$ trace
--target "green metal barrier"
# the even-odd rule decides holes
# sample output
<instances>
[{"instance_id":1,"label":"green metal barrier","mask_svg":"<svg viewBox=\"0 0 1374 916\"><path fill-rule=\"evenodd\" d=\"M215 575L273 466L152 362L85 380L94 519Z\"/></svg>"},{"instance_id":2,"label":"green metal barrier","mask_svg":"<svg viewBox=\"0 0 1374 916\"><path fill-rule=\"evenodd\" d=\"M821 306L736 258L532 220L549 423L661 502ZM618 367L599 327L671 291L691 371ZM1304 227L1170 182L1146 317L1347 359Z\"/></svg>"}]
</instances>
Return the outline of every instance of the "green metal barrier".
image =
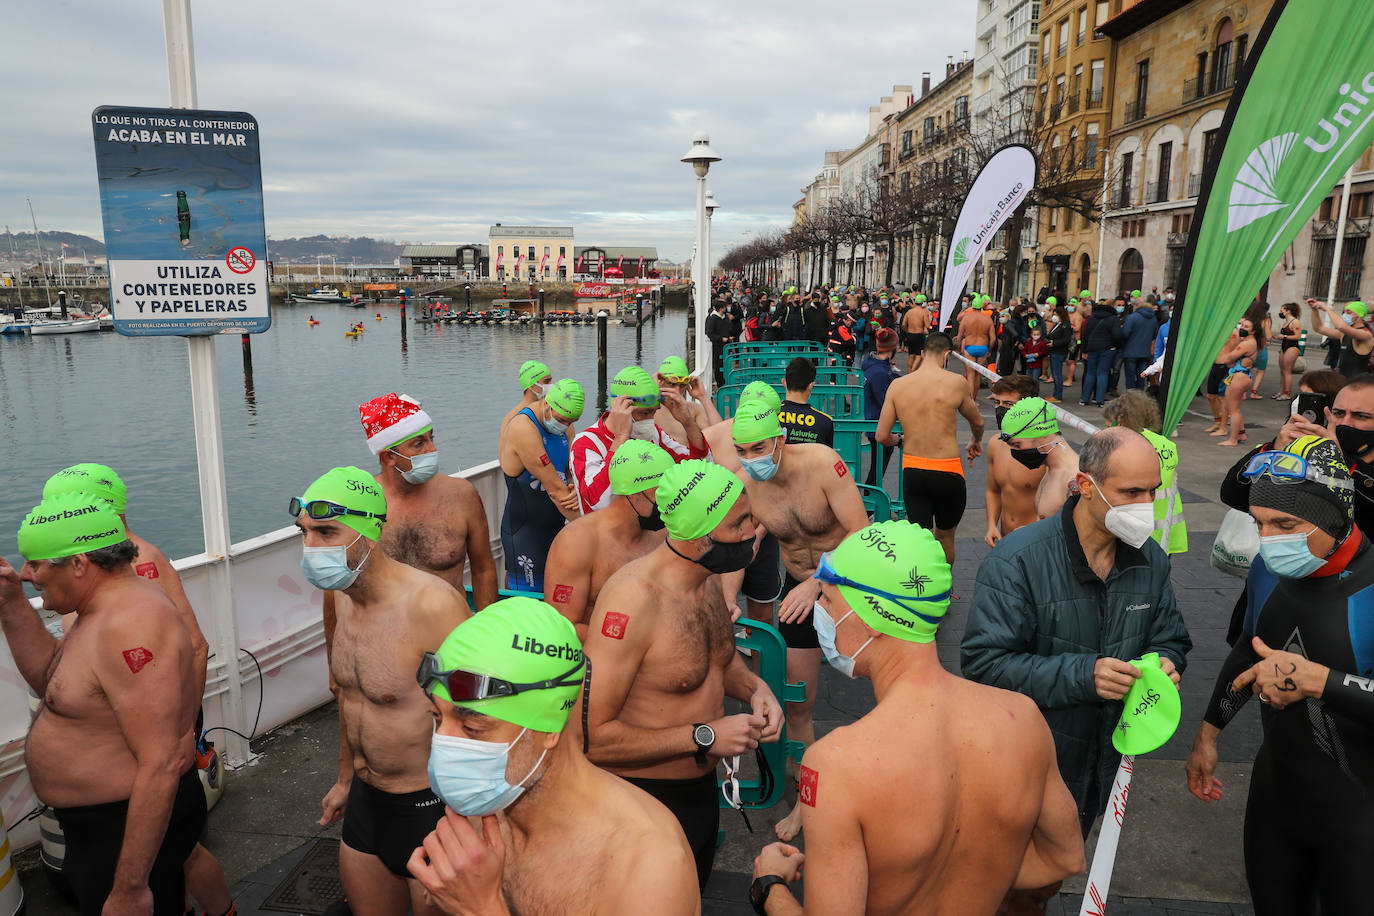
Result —
<instances>
[{"instance_id":1,"label":"green metal barrier","mask_svg":"<svg viewBox=\"0 0 1374 916\"><path fill-rule=\"evenodd\" d=\"M834 418L834 449L844 461L857 482L863 479L863 459L876 445L864 434L876 431L877 421L851 418ZM886 512L888 518L905 519L905 509L902 491L902 475L898 473L898 492L895 499L884 490L883 494L887 499ZM860 483L860 491L864 498L866 509L875 516L875 522L882 507L875 494L870 492L874 488ZM894 423L894 431L901 435L901 423ZM900 453L894 450L893 461L900 462Z\"/></svg>"},{"instance_id":2,"label":"green metal barrier","mask_svg":"<svg viewBox=\"0 0 1374 916\"><path fill-rule=\"evenodd\" d=\"M741 384L756 380L763 380L780 387L784 382L786 365L774 366L746 367L733 372L726 370L724 381L728 384ZM862 384L861 370L842 364L817 366L816 385L839 385Z\"/></svg>"},{"instance_id":3,"label":"green metal barrier","mask_svg":"<svg viewBox=\"0 0 1374 916\"><path fill-rule=\"evenodd\" d=\"M811 406L828 414L833 418L861 418L863 411L863 385L822 385L818 383L813 389L809 402ZM714 395L714 402L722 417L732 417L736 411L745 383L718 386ZM784 394L781 383L772 383L781 398Z\"/></svg>"},{"instance_id":4,"label":"green metal barrier","mask_svg":"<svg viewBox=\"0 0 1374 916\"><path fill-rule=\"evenodd\" d=\"M790 702L802 702L805 698L806 683L789 683L786 679L786 648L780 633L769 624L751 620L746 625L735 624L736 648L746 648L754 652L759 661L758 672L783 707ZM799 763L805 749L804 744L787 739L785 719L778 742L758 745L763 764L771 774L771 779L761 772L757 778L738 778L741 806L747 809L769 808L781 801L786 783L786 758L790 757ZM720 808L729 808L722 793L719 798Z\"/></svg>"}]
</instances>

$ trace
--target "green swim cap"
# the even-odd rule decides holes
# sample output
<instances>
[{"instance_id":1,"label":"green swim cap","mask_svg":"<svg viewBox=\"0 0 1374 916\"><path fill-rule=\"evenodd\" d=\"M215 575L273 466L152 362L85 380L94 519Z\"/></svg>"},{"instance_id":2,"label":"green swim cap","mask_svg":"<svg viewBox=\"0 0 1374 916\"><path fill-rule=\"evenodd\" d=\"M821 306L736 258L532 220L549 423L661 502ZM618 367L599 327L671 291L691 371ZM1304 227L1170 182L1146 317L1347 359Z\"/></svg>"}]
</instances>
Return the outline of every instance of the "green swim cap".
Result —
<instances>
[{"instance_id":1,"label":"green swim cap","mask_svg":"<svg viewBox=\"0 0 1374 916\"><path fill-rule=\"evenodd\" d=\"M556 681L564 686L523 690L513 695L454 702L444 681L435 682L430 688L438 699L535 731L553 733L562 731L580 692L585 665L582 648L572 623L543 601L527 597L511 597L496 602L464 621L447 636L435 654L439 670L464 670L518 684Z\"/></svg>"},{"instance_id":2,"label":"green swim cap","mask_svg":"<svg viewBox=\"0 0 1374 916\"><path fill-rule=\"evenodd\" d=\"M1142 672L1141 677L1133 682L1125 697L1122 715L1112 735L1113 746L1121 753L1133 755L1149 753L1164 745L1172 737L1181 721L1181 702L1178 690L1168 675L1162 671L1159 655L1153 652L1130 662Z\"/></svg>"},{"instance_id":3,"label":"green swim cap","mask_svg":"<svg viewBox=\"0 0 1374 916\"><path fill-rule=\"evenodd\" d=\"M1068 305L1073 306L1079 304L1079 299L1071 297L1069 300Z\"/></svg>"},{"instance_id":4,"label":"green swim cap","mask_svg":"<svg viewBox=\"0 0 1374 916\"><path fill-rule=\"evenodd\" d=\"M1085 289L1079 293L1080 298L1084 298L1091 299L1092 295L1090 291Z\"/></svg>"},{"instance_id":5,"label":"green swim cap","mask_svg":"<svg viewBox=\"0 0 1374 916\"><path fill-rule=\"evenodd\" d=\"M575 380L568 378L557 380L546 393L545 400L554 411L575 421L581 417L584 408L585 396L582 386Z\"/></svg>"},{"instance_id":6,"label":"green swim cap","mask_svg":"<svg viewBox=\"0 0 1374 916\"><path fill-rule=\"evenodd\" d=\"M1136 289L1137 290L1132 290L1130 294L1131 298L1141 298L1142 294L1140 290Z\"/></svg>"},{"instance_id":7,"label":"green swim cap","mask_svg":"<svg viewBox=\"0 0 1374 916\"><path fill-rule=\"evenodd\" d=\"M45 560L72 556L127 541L126 530L112 504L98 494L87 492L66 492L47 496L25 517L18 531L17 538L19 551L28 560Z\"/></svg>"},{"instance_id":8,"label":"green swim cap","mask_svg":"<svg viewBox=\"0 0 1374 916\"><path fill-rule=\"evenodd\" d=\"M1026 439L1058 434L1059 428L1054 407L1040 397L1022 398L1012 406L1003 417L1000 427L1001 432L1011 438Z\"/></svg>"},{"instance_id":9,"label":"green swim cap","mask_svg":"<svg viewBox=\"0 0 1374 916\"><path fill-rule=\"evenodd\" d=\"M911 642L933 643L939 624L948 608L952 577L943 549L929 530L904 521L888 521L869 526L848 536L829 555L829 564L835 573L854 584L836 584L840 594L864 623L878 632ZM901 599L873 594L863 588L880 591ZM832 612L832 618L837 621L843 615Z\"/></svg>"},{"instance_id":10,"label":"green swim cap","mask_svg":"<svg viewBox=\"0 0 1374 916\"><path fill-rule=\"evenodd\" d=\"M928 301L926 296L923 294L917 294L915 297L915 302L921 304L922 304Z\"/></svg>"},{"instance_id":11,"label":"green swim cap","mask_svg":"<svg viewBox=\"0 0 1374 916\"><path fill-rule=\"evenodd\" d=\"M112 504L117 514L122 514L126 511L127 499L127 488L117 473L105 465L93 463L84 463L68 467L52 475L44 485L42 496L44 500L63 493L84 492L98 496Z\"/></svg>"},{"instance_id":12,"label":"green swim cap","mask_svg":"<svg viewBox=\"0 0 1374 916\"><path fill-rule=\"evenodd\" d=\"M684 359L678 356L669 356L663 360L658 371L662 376L676 378L690 376L690 371Z\"/></svg>"},{"instance_id":13,"label":"green swim cap","mask_svg":"<svg viewBox=\"0 0 1374 916\"><path fill-rule=\"evenodd\" d=\"M377 515L385 515L387 510L386 500L381 487L370 473L354 466L333 468L313 482L301 497L302 501L324 500L357 510ZM372 540L379 540L383 522L379 519L354 515L340 515L333 519Z\"/></svg>"},{"instance_id":14,"label":"green swim cap","mask_svg":"<svg viewBox=\"0 0 1374 916\"><path fill-rule=\"evenodd\" d=\"M611 491L615 495L632 495L657 486L663 473L674 464L672 457L659 445L642 440L630 439L617 448L610 462L608 473Z\"/></svg>"},{"instance_id":15,"label":"green swim cap","mask_svg":"<svg viewBox=\"0 0 1374 916\"><path fill-rule=\"evenodd\" d=\"M781 407L782 399L777 390L767 383L761 380L756 380L747 384L741 392L740 403L751 400L760 400L777 410Z\"/></svg>"},{"instance_id":16,"label":"green swim cap","mask_svg":"<svg viewBox=\"0 0 1374 916\"><path fill-rule=\"evenodd\" d=\"M551 376L549 368L542 362L535 360L528 360L521 365L518 374L518 381L522 391L528 390L532 386Z\"/></svg>"},{"instance_id":17,"label":"green swim cap","mask_svg":"<svg viewBox=\"0 0 1374 916\"><path fill-rule=\"evenodd\" d=\"M1053 307L1057 305L1059 300L1054 296L1049 296L1046 300L1046 305Z\"/></svg>"},{"instance_id":18,"label":"green swim cap","mask_svg":"<svg viewBox=\"0 0 1374 916\"><path fill-rule=\"evenodd\" d=\"M741 402L735 414L732 425L733 442L737 445L746 445L783 435L778 416L778 409L759 399L752 399Z\"/></svg>"},{"instance_id":19,"label":"green swim cap","mask_svg":"<svg viewBox=\"0 0 1374 916\"><path fill-rule=\"evenodd\" d=\"M660 397L660 391L657 384L647 371L638 366L628 366L617 373L610 382L609 390L612 397L628 397L636 399L654 399L655 404Z\"/></svg>"},{"instance_id":20,"label":"green swim cap","mask_svg":"<svg viewBox=\"0 0 1374 916\"><path fill-rule=\"evenodd\" d=\"M687 541L698 539L714 530L729 512L744 490L743 484L737 476L720 465L700 460L688 460L676 464L662 474L656 494L656 501L670 536L676 540Z\"/></svg>"},{"instance_id":21,"label":"green swim cap","mask_svg":"<svg viewBox=\"0 0 1374 916\"><path fill-rule=\"evenodd\" d=\"M1359 301L1354 301L1346 304L1345 309L1354 313L1362 319L1368 318L1368 310L1365 304Z\"/></svg>"}]
</instances>

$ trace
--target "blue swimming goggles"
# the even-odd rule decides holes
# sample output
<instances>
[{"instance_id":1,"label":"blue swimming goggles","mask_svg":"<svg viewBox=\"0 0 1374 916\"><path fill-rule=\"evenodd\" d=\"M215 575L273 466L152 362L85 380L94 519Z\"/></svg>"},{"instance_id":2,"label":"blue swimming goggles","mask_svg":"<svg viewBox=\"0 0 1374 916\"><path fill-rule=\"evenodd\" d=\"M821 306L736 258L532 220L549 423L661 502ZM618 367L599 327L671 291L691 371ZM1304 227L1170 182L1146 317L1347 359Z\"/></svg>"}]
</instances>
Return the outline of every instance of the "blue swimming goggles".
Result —
<instances>
[{"instance_id":1,"label":"blue swimming goggles","mask_svg":"<svg viewBox=\"0 0 1374 916\"><path fill-rule=\"evenodd\" d=\"M916 597L891 593L852 580L837 573L830 561L831 551L821 555L817 570L813 577L823 583L848 587L865 594L871 595L891 601L930 625L942 624L943 616L931 616L915 609L908 602L919 602L930 603L943 601L949 598L951 591L947 590L936 595Z\"/></svg>"},{"instance_id":2,"label":"blue swimming goggles","mask_svg":"<svg viewBox=\"0 0 1374 916\"><path fill-rule=\"evenodd\" d=\"M1252 458L1241 475L1245 480L1253 481L1266 472L1276 484L1294 483L1306 480L1320 483L1332 488L1354 490L1353 481L1349 479L1339 479L1328 476L1306 461L1303 457L1284 451L1274 451L1260 452Z\"/></svg>"}]
</instances>

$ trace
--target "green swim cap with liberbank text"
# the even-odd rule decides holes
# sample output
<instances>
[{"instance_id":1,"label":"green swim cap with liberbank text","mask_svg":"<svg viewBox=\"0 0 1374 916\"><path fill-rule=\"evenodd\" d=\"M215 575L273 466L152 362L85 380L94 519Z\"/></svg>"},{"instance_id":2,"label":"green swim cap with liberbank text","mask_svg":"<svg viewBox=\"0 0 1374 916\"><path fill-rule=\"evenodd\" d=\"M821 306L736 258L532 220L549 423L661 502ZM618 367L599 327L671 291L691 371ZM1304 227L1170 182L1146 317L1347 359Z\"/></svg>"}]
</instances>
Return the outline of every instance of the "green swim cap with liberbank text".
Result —
<instances>
[{"instance_id":1,"label":"green swim cap with liberbank text","mask_svg":"<svg viewBox=\"0 0 1374 916\"><path fill-rule=\"evenodd\" d=\"M669 535L676 540L685 541L695 540L708 534L722 522L744 490L741 479L722 466L701 460L688 460L676 464L660 477L655 498Z\"/></svg>"},{"instance_id":2,"label":"green swim cap with liberbank text","mask_svg":"<svg viewBox=\"0 0 1374 916\"><path fill-rule=\"evenodd\" d=\"M72 556L123 542L127 539L126 530L112 504L98 495L86 492L58 493L41 501L24 519L17 534L19 552L28 560L46 560Z\"/></svg>"}]
</instances>

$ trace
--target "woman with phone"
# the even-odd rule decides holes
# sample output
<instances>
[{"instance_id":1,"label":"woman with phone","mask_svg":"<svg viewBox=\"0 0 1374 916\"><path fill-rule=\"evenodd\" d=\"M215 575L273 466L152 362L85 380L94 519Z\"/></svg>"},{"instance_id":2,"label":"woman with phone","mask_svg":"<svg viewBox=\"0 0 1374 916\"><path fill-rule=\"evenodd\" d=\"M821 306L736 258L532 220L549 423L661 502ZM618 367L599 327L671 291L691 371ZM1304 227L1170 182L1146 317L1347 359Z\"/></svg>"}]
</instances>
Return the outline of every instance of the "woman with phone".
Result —
<instances>
[{"instance_id":1,"label":"woman with phone","mask_svg":"<svg viewBox=\"0 0 1374 916\"><path fill-rule=\"evenodd\" d=\"M1280 368L1280 391L1272 397L1277 400L1286 400L1293 398L1292 391L1293 368L1301 351L1300 343L1301 337L1301 305L1295 302L1289 302L1280 307L1280 337L1281 345Z\"/></svg>"},{"instance_id":2,"label":"woman with phone","mask_svg":"<svg viewBox=\"0 0 1374 916\"><path fill-rule=\"evenodd\" d=\"M1224 420L1229 423L1229 436L1217 445L1224 447L1238 446L1247 440L1241 408L1253 384L1252 373L1258 351L1263 345L1262 331L1257 330L1254 322L1247 316L1241 319L1236 328L1236 343L1222 353L1218 361L1230 365L1224 384ZM1217 435L1226 431L1224 427L1212 435Z\"/></svg>"}]
</instances>

